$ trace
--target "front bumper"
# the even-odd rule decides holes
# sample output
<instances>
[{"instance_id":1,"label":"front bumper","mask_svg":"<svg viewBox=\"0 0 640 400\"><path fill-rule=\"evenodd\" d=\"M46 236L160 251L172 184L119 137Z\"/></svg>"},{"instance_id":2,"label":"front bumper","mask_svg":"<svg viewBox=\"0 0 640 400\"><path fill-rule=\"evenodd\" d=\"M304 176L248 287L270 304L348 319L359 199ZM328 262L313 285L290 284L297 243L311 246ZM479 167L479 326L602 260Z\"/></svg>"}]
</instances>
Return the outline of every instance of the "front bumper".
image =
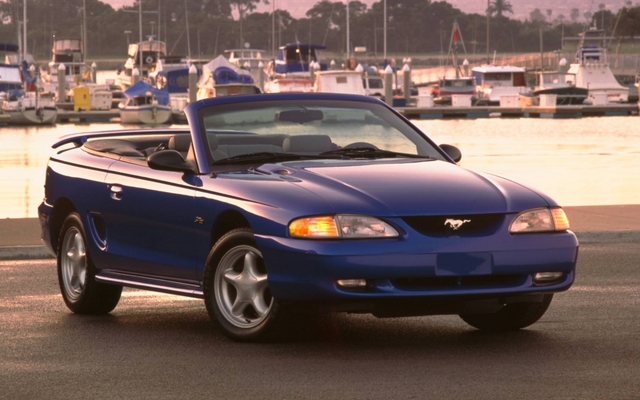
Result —
<instances>
[{"instance_id":1,"label":"front bumper","mask_svg":"<svg viewBox=\"0 0 640 400\"><path fill-rule=\"evenodd\" d=\"M574 281L578 250L578 241L572 232L550 234L506 235L502 237L437 239L429 238L353 241L314 241L256 235L256 240L269 272L269 288L274 297L284 300L329 302L335 304L354 302L390 302L403 300L416 301L420 299L506 299L511 296L534 295L568 290ZM366 279L366 287L355 290L342 288L335 282L341 279ZM541 283L534 280L535 274L541 272L561 272L559 279Z\"/></svg>"}]
</instances>

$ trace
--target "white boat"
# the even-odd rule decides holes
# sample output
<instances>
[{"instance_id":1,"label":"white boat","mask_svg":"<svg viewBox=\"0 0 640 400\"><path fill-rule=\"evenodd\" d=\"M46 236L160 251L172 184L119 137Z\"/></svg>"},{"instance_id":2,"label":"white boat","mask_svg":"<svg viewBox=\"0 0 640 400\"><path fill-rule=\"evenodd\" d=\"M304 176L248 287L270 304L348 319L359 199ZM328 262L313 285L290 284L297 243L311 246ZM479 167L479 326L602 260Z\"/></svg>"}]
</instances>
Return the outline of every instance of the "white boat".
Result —
<instances>
[{"instance_id":1,"label":"white boat","mask_svg":"<svg viewBox=\"0 0 640 400\"><path fill-rule=\"evenodd\" d=\"M532 96L549 95L556 95L556 105L577 105L582 104L587 98L589 91L585 88L576 87L576 75L573 74L556 71L554 72L538 72L537 85L534 87Z\"/></svg>"},{"instance_id":2,"label":"white boat","mask_svg":"<svg viewBox=\"0 0 640 400\"><path fill-rule=\"evenodd\" d=\"M198 89L196 98L199 100L207 98L243 94L255 94L263 92L255 83L252 75L248 72L231 63L222 55L202 66L202 73L197 84Z\"/></svg>"},{"instance_id":3,"label":"white boat","mask_svg":"<svg viewBox=\"0 0 640 400\"><path fill-rule=\"evenodd\" d=\"M54 124L57 119L57 109L55 101L52 97L45 97L40 95L35 92L22 92L16 93L6 97L2 105L2 113L9 116L9 124L26 125L39 125Z\"/></svg>"},{"instance_id":4,"label":"white boat","mask_svg":"<svg viewBox=\"0 0 640 400\"><path fill-rule=\"evenodd\" d=\"M264 67L266 64L266 51L258 49L228 49L223 52L223 56L228 59L229 62L248 71L253 77L256 82L261 80L260 74L264 74Z\"/></svg>"},{"instance_id":5,"label":"white boat","mask_svg":"<svg viewBox=\"0 0 640 400\"><path fill-rule=\"evenodd\" d=\"M314 82L311 78L309 69L312 62L316 67L316 71L323 71L327 70L327 65L318 62L319 54L319 50L326 48L320 45L295 43L281 46L278 51L277 59L267 65L267 80L264 91L272 93L287 92L309 92L313 90Z\"/></svg>"},{"instance_id":6,"label":"white boat","mask_svg":"<svg viewBox=\"0 0 640 400\"><path fill-rule=\"evenodd\" d=\"M576 79L575 83L576 87L588 89L588 95L589 101L593 104L603 104L609 102L627 102L629 95L629 88L619 84L614 75L609 65L606 49L604 45L605 35L605 31L601 29L591 28L581 34L581 38L576 55L574 63L570 64L568 72L575 75Z\"/></svg>"},{"instance_id":7,"label":"white boat","mask_svg":"<svg viewBox=\"0 0 640 400\"><path fill-rule=\"evenodd\" d=\"M349 94L366 95L365 89L363 83L363 73L359 71L341 70L332 70L330 71L320 71L315 74L315 82L313 88L313 92L324 93L340 93Z\"/></svg>"},{"instance_id":8,"label":"white boat","mask_svg":"<svg viewBox=\"0 0 640 400\"><path fill-rule=\"evenodd\" d=\"M42 95L39 90L38 85L37 78L32 78L27 68L26 61L23 61L22 69L19 65L0 64L0 100L2 100L2 113L9 116L9 124L31 125L52 124L56 122L57 116L57 109L55 101L52 97Z\"/></svg>"},{"instance_id":9,"label":"white boat","mask_svg":"<svg viewBox=\"0 0 640 400\"><path fill-rule=\"evenodd\" d=\"M461 66L458 61L458 50L461 46L466 56L466 49L457 20L453 23L449 49L447 58L451 60L451 66L455 76L448 76L446 71L439 80L437 87L432 92L434 103L440 105L453 105L454 96L464 96L470 99L471 103L476 102L476 86L473 78L468 75L468 61L465 59Z\"/></svg>"},{"instance_id":10,"label":"white boat","mask_svg":"<svg viewBox=\"0 0 640 400\"><path fill-rule=\"evenodd\" d=\"M122 124L165 124L171 119L172 115L171 107L169 105L169 96L168 92L157 89L142 81L138 81L126 89L123 93L125 100L118 106L120 118Z\"/></svg>"},{"instance_id":11,"label":"white boat","mask_svg":"<svg viewBox=\"0 0 640 400\"><path fill-rule=\"evenodd\" d=\"M58 78L60 65L63 65L65 72L65 90L69 90L78 85L91 82L91 70L86 65L82 51L81 41L78 39L57 38L53 43L52 54L52 59L48 64L46 69L41 70L41 74L43 81L43 87L46 92L57 93L59 82ZM67 101L65 99L60 101Z\"/></svg>"},{"instance_id":12,"label":"white boat","mask_svg":"<svg viewBox=\"0 0 640 400\"><path fill-rule=\"evenodd\" d=\"M148 79L151 73L155 70L157 61L166 57L166 43L161 41L151 39L138 43L130 43L128 49L128 57L124 66L124 70L118 70L117 82L124 90L133 84L133 70L137 69L139 73L139 79L144 80Z\"/></svg>"},{"instance_id":13,"label":"white boat","mask_svg":"<svg viewBox=\"0 0 640 400\"><path fill-rule=\"evenodd\" d=\"M259 66L260 62L264 62L266 52L265 50L253 49L231 49L223 51L223 56L231 63L240 67L244 67L255 68Z\"/></svg>"},{"instance_id":14,"label":"white boat","mask_svg":"<svg viewBox=\"0 0 640 400\"><path fill-rule=\"evenodd\" d=\"M384 97L385 92L384 79L380 76L374 73L365 73L362 80L363 85L364 89L365 95L369 96L380 97Z\"/></svg>"},{"instance_id":15,"label":"white boat","mask_svg":"<svg viewBox=\"0 0 640 400\"><path fill-rule=\"evenodd\" d=\"M518 97L521 95L526 95L530 93L531 89L526 86L525 71L523 68L512 66L504 66L484 65L472 68L472 76L475 81L478 103L499 104L502 96L513 96Z\"/></svg>"}]
</instances>

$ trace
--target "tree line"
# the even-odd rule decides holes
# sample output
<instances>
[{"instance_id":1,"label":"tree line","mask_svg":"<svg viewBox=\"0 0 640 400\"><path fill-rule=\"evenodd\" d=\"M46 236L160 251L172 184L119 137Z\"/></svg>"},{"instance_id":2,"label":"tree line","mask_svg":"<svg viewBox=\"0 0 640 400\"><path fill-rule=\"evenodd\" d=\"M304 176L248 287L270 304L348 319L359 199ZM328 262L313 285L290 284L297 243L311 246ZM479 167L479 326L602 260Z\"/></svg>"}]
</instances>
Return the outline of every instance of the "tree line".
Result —
<instances>
[{"instance_id":1,"label":"tree line","mask_svg":"<svg viewBox=\"0 0 640 400\"><path fill-rule=\"evenodd\" d=\"M321 0L306 12L305 17L295 18L285 9L276 9L272 12L256 12L256 5L267 0L138 0L133 6L115 10L109 5L97 0L5 0L0 3L0 36L3 42L17 43L22 30L23 1L27 1L27 48L39 60L50 59L53 38L83 38L83 15L86 15L87 35L87 52L90 59L107 58L125 58L128 43L139 41L139 1L142 7L142 27L144 39L151 35L166 42L168 51L174 55L208 56L220 54L226 49L243 47L247 42L250 47L269 51L275 46L296 42L322 44L331 52L341 54L346 52L346 1ZM630 2L615 13L602 7L592 14L573 9L570 16L554 15L552 10L533 10L527 20L510 19L507 14L513 14L513 6L506 0L491 0L486 14L465 13L445 1L415 0L387 0L387 53L399 55L448 53L453 21L458 22L467 54L530 52L540 51L541 37L544 51L561 50L563 37L576 36L592 24L624 39L640 34L640 6L633 7ZM349 2L349 27L351 51L357 46L366 47L368 54L382 57L384 39L383 32L383 0L377 1L370 7L357 0ZM487 23L489 23L489 44L487 49Z\"/></svg>"}]
</instances>

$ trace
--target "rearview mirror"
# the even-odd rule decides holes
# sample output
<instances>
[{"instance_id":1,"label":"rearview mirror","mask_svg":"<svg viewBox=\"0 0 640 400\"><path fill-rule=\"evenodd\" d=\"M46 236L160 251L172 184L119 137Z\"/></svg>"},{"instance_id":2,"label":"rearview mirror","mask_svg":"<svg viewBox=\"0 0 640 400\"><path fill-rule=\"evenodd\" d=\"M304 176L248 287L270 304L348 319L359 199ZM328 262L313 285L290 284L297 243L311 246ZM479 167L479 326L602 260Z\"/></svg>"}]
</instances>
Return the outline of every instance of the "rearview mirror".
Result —
<instances>
[{"instance_id":1,"label":"rearview mirror","mask_svg":"<svg viewBox=\"0 0 640 400\"><path fill-rule=\"evenodd\" d=\"M302 124L307 122L311 122L315 121L322 120L324 116L322 111L318 110L313 110L301 109L299 110L293 110L281 111L278 116L279 121L299 123Z\"/></svg>"}]
</instances>

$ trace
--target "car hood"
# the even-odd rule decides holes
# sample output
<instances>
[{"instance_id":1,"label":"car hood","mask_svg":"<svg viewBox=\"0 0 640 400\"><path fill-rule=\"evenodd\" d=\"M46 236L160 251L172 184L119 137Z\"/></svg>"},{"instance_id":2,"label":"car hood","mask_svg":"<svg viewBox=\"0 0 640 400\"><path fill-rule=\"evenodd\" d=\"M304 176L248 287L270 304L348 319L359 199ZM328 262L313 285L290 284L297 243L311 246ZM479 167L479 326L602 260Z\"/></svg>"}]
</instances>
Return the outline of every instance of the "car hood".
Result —
<instances>
[{"instance_id":1,"label":"car hood","mask_svg":"<svg viewBox=\"0 0 640 400\"><path fill-rule=\"evenodd\" d=\"M427 213L431 215L518 212L525 209L550 205L548 199L530 189L509 180L494 175L476 172L448 162L438 161L411 160L390 162L382 160L378 162L331 163L296 168L295 177L298 185L320 197L338 213L356 213L393 216L423 215Z\"/></svg>"}]
</instances>

